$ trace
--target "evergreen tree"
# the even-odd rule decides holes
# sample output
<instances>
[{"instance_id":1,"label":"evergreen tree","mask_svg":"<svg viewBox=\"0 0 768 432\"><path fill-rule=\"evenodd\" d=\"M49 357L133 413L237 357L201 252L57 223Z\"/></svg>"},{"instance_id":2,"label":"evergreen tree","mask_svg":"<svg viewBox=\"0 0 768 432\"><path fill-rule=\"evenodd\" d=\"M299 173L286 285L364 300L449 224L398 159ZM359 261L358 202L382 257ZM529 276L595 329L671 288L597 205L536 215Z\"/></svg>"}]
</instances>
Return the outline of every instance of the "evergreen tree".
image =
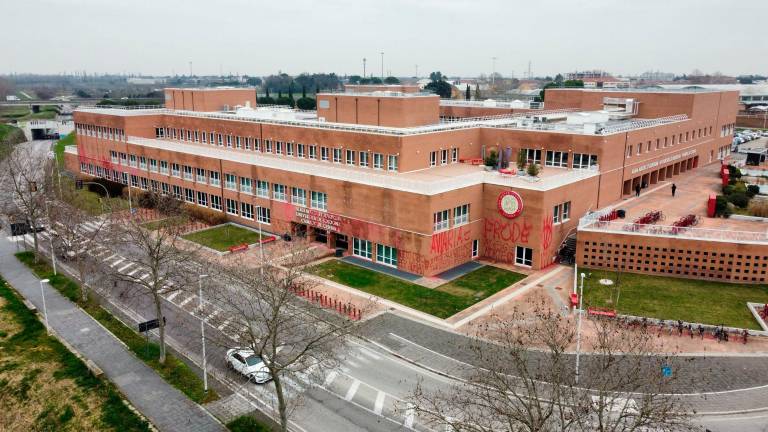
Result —
<instances>
[{"instance_id":1,"label":"evergreen tree","mask_svg":"<svg viewBox=\"0 0 768 432\"><path fill-rule=\"evenodd\" d=\"M479 83L477 83L475 89L475 99L480 101L481 97L479 86Z\"/></svg>"},{"instance_id":2,"label":"evergreen tree","mask_svg":"<svg viewBox=\"0 0 768 432\"><path fill-rule=\"evenodd\" d=\"M265 90L266 90L266 93L265 98L270 98L269 90L268 86Z\"/></svg>"},{"instance_id":3,"label":"evergreen tree","mask_svg":"<svg viewBox=\"0 0 768 432\"><path fill-rule=\"evenodd\" d=\"M306 87L304 86L302 86L302 99L306 98L307 97L306 94Z\"/></svg>"},{"instance_id":4,"label":"evergreen tree","mask_svg":"<svg viewBox=\"0 0 768 432\"><path fill-rule=\"evenodd\" d=\"M288 97L291 99L293 99L293 83L290 83L288 89Z\"/></svg>"},{"instance_id":5,"label":"evergreen tree","mask_svg":"<svg viewBox=\"0 0 768 432\"><path fill-rule=\"evenodd\" d=\"M471 93L469 84L467 84L465 94L465 98L466 100L470 100L471 98Z\"/></svg>"}]
</instances>

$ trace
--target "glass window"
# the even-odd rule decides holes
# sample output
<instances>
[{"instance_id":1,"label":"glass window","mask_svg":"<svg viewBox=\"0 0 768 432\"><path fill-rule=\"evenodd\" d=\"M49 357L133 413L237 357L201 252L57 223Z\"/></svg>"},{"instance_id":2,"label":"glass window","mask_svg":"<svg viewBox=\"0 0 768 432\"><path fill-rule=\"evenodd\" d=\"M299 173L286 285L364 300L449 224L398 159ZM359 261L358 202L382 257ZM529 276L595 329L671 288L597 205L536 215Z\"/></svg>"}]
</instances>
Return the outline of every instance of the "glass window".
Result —
<instances>
[{"instance_id":1,"label":"glass window","mask_svg":"<svg viewBox=\"0 0 768 432\"><path fill-rule=\"evenodd\" d=\"M321 147L321 160L324 161L328 161L329 159L329 151L327 147Z\"/></svg>"},{"instance_id":2,"label":"glass window","mask_svg":"<svg viewBox=\"0 0 768 432\"><path fill-rule=\"evenodd\" d=\"M469 204L465 204L454 208L454 226L462 225L468 223L469 219Z\"/></svg>"},{"instance_id":3,"label":"glass window","mask_svg":"<svg viewBox=\"0 0 768 432\"><path fill-rule=\"evenodd\" d=\"M171 168L172 176L176 177L180 177L180 165L176 163L172 163L171 166Z\"/></svg>"},{"instance_id":4,"label":"glass window","mask_svg":"<svg viewBox=\"0 0 768 432\"><path fill-rule=\"evenodd\" d=\"M395 267L397 267L397 249L392 247L379 244L377 244L377 248L376 261L383 264Z\"/></svg>"},{"instance_id":5,"label":"glass window","mask_svg":"<svg viewBox=\"0 0 768 432\"><path fill-rule=\"evenodd\" d=\"M244 193L251 194L252 192L252 180L249 178L241 177L240 180L240 191Z\"/></svg>"},{"instance_id":6,"label":"glass window","mask_svg":"<svg viewBox=\"0 0 768 432\"><path fill-rule=\"evenodd\" d=\"M275 146L275 152L277 155L281 155L283 152L283 142L281 141L276 141Z\"/></svg>"},{"instance_id":7,"label":"glass window","mask_svg":"<svg viewBox=\"0 0 768 432\"><path fill-rule=\"evenodd\" d=\"M237 201L227 198L226 201L226 212L229 214L237 215L238 213L238 205Z\"/></svg>"},{"instance_id":8,"label":"glass window","mask_svg":"<svg viewBox=\"0 0 768 432\"><path fill-rule=\"evenodd\" d=\"M516 250L515 260L516 264L527 266L532 266L532 261L533 249L524 247L518 246L517 245Z\"/></svg>"},{"instance_id":9,"label":"glass window","mask_svg":"<svg viewBox=\"0 0 768 432\"><path fill-rule=\"evenodd\" d=\"M219 172L215 171L209 171L209 175L210 183L211 186L219 186L220 184L220 177Z\"/></svg>"},{"instance_id":10,"label":"glass window","mask_svg":"<svg viewBox=\"0 0 768 432\"><path fill-rule=\"evenodd\" d=\"M545 165L552 167L568 167L568 152L552 151L546 151L546 158Z\"/></svg>"},{"instance_id":11,"label":"glass window","mask_svg":"<svg viewBox=\"0 0 768 432\"><path fill-rule=\"evenodd\" d=\"M297 205L306 206L306 190L304 189L292 187L291 190L292 191L291 196L291 202Z\"/></svg>"},{"instance_id":12,"label":"glass window","mask_svg":"<svg viewBox=\"0 0 768 432\"><path fill-rule=\"evenodd\" d=\"M355 165L355 151L353 150L346 150L346 161L347 165Z\"/></svg>"},{"instance_id":13,"label":"glass window","mask_svg":"<svg viewBox=\"0 0 768 432\"><path fill-rule=\"evenodd\" d=\"M173 190L173 195L175 199L180 200L182 199L182 189L180 186L174 185L172 186Z\"/></svg>"},{"instance_id":14,"label":"glass window","mask_svg":"<svg viewBox=\"0 0 768 432\"><path fill-rule=\"evenodd\" d=\"M264 198L269 198L269 183L265 181L258 180L257 183L257 196Z\"/></svg>"},{"instance_id":15,"label":"glass window","mask_svg":"<svg viewBox=\"0 0 768 432\"><path fill-rule=\"evenodd\" d=\"M294 152L294 148L293 143L289 142L287 143L286 144L286 154L289 156L293 156Z\"/></svg>"},{"instance_id":16,"label":"glass window","mask_svg":"<svg viewBox=\"0 0 768 432\"><path fill-rule=\"evenodd\" d=\"M281 201L287 201L286 196L286 186L281 184L273 184L273 199Z\"/></svg>"},{"instance_id":17,"label":"glass window","mask_svg":"<svg viewBox=\"0 0 768 432\"><path fill-rule=\"evenodd\" d=\"M311 191L311 207L317 209L323 210L327 210L327 194L322 192Z\"/></svg>"},{"instance_id":18,"label":"glass window","mask_svg":"<svg viewBox=\"0 0 768 432\"><path fill-rule=\"evenodd\" d=\"M586 154L574 153L573 169L586 169L597 165L597 155Z\"/></svg>"},{"instance_id":19,"label":"glass window","mask_svg":"<svg viewBox=\"0 0 768 432\"><path fill-rule=\"evenodd\" d=\"M449 228L449 210L443 210L438 212L434 213L433 218L434 228L433 228L435 232L444 230Z\"/></svg>"},{"instance_id":20,"label":"glass window","mask_svg":"<svg viewBox=\"0 0 768 432\"><path fill-rule=\"evenodd\" d=\"M207 193L198 191L197 194L197 204L201 206L206 207L208 206L208 195Z\"/></svg>"},{"instance_id":21,"label":"glass window","mask_svg":"<svg viewBox=\"0 0 768 432\"><path fill-rule=\"evenodd\" d=\"M206 181L206 170L201 168L196 168L196 182L201 183L205 183Z\"/></svg>"},{"instance_id":22,"label":"glass window","mask_svg":"<svg viewBox=\"0 0 768 432\"><path fill-rule=\"evenodd\" d=\"M373 156L373 168L376 169L382 169L383 167L383 155L379 153L374 153Z\"/></svg>"},{"instance_id":23,"label":"glass window","mask_svg":"<svg viewBox=\"0 0 768 432\"><path fill-rule=\"evenodd\" d=\"M479 241L478 239L474 239L472 242L472 248L471 257L474 258L478 257L479 255Z\"/></svg>"},{"instance_id":24,"label":"glass window","mask_svg":"<svg viewBox=\"0 0 768 432\"><path fill-rule=\"evenodd\" d=\"M166 161L160 161L160 172L167 175L169 173L168 162Z\"/></svg>"},{"instance_id":25,"label":"glass window","mask_svg":"<svg viewBox=\"0 0 768 432\"><path fill-rule=\"evenodd\" d=\"M261 223L268 224L272 223L271 222L270 208L260 207L261 206L257 207L257 220Z\"/></svg>"},{"instance_id":26,"label":"glass window","mask_svg":"<svg viewBox=\"0 0 768 432\"><path fill-rule=\"evenodd\" d=\"M297 145L297 157L304 158L305 156L305 145L300 143L298 144Z\"/></svg>"},{"instance_id":27,"label":"glass window","mask_svg":"<svg viewBox=\"0 0 768 432\"><path fill-rule=\"evenodd\" d=\"M217 195L210 195L211 206L210 207L215 210L221 211L222 208L221 203L221 197Z\"/></svg>"},{"instance_id":28,"label":"glass window","mask_svg":"<svg viewBox=\"0 0 768 432\"><path fill-rule=\"evenodd\" d=\"M309 148L309 158L312 159L316 159L317 155L316 154L316 146L312 145L310 145Z\"/></svg>"},{"instance_id":29,"label":"glass window","mask_svg":"<svg viewBox=\"0 0 768 432\"><path fill-rule=\"evenodd\" d=\"M526 155L527 163L537 164L541 164L541 149L533 149L528 148L524 149Z\"/></svg>"},{"instance_id":30,"label":"glass window","mask_svg":"<svg viewBox=\"0 0 768 432\"><path fill-rule=\"evenodd\" d=\"M443 149L442 151L441 149L441 163L442 165L446 165L448 162L448 151L447 149Z\"/></svg>"},{"instance_id":31,"label":"glass window","mask_svg":"<svg viewBox=\"0 0 768 432\"><path fill-rule=\"evenodd\" d=\"M342 159L342 149L338 148L334 148L333 151L333 162L336 163L340 163L342 162L341 157Z\"/></svg>"},{"instance_id":32,"label":"glass window","mask_svg":"<svg viewBox=\"0 0 768 432\"><path fill-rule=\"evenodd\" d=\"M359 166L364 167L368 167L369 162L368 161L368 153L364 151L360 151L359 154Z\"/></svg>"},{"instance_id":33,"label":"glass window","mask_svg":"<svg viewBox=\"0 0 768 432\"><path fill-rule=\"evenodd\" d=\"M361 257L367 259L372 259L372 243L369 241L356 238L353 238L353 255Z\"/></svg>"},{"instance_id":34,"label":"glass window","mask_svg":"<svg viewBox=\"0 0 768 432\"><path fill-rule=\"evenodd\" d=\"M452 156L451 157L451 161L454 163L458 162L458 157L459 149L457 148L452 148L451 152Z\"/></svg>"},{"instance_id":35,"label":"glass window","mask_svg":"<svg viewBox=\"0 0 768 432\"><path fill-rule=\"evenodd\" d=\"M389 155L388 158L388 170L391 171L397 171L398 167L398 160L396 155Z\"/></svg>"},{"instance_id":36,"label":"glass window","mask_svg":"<svg viewBox=\"0 0 768 432\"><path fill-rule=\"evenodd\" d=\"M437 160L437 152L435 151L431 151L429 155L429 166L432 167L436 166Z\"/></svg>"},{"instance_id":37,"label":"glass window","mask_svg":"<svg viewBox=\"0 0 768 432\"><path fill-rule=\"evenodd\" d=\"M236 180L237 178L235 175L231 174L225 174L225 188L231 190L237 190Z\"/></svg>"},{"instance_id":38,"label":"glass window","mask_svg":"<svg viewBox=\"0 0 768 432\"><path fill-rule=\"evenodd\" d=\"M270 153L272 152L272 141L270 140L265 140L265 152Z\"/></svg>"},{"instance_id":39,"label":"glass window","mask_svg":"<svg viewBox=\"0 0 768 432\"><path fill-rule=\"evenodd\" d=\"M192 168L193 167L184 165L183 168L183 176L185 180L192 180Z\"/></svg>"},{"instance_id":40,"label":"glass window","mask_svg":"<svg viewBox=\"0 0 768 432\"><path fill-rule=\"evenodd\" d=\"M241 216L244 218L249 219L253 219L253 205L249 203L242 202L241 205Z\"/></svg>"},{"instance_id":41,"label":"glass window","mask_svg":"<svg viewBox=\"0 0 768 432\"><path fill-rule=\"evenodd\" d=\"M195 202L194 195L194 190L187 188L184 189L185 195L185 201L190 203L194 203Z\"/></svg>"}]
</instances>

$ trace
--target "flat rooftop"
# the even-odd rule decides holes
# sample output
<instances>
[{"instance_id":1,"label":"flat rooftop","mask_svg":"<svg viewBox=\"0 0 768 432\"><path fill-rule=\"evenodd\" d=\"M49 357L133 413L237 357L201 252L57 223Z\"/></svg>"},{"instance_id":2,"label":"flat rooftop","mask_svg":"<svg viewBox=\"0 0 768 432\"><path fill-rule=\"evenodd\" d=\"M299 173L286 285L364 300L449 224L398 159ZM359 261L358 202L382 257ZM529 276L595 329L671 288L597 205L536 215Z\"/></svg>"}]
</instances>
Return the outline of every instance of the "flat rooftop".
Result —
<instances>
[{"instance_id":1,"label":"flat rooftop","mask_svg":"<svg viewBox=\"0 0 768 432\"><path fill-rule=\"evenodd\" d=\"M623 209L627 212L625 219L606 224L601 229L600 224L586 223L587 216L581 220L579 230L618 232L630 234L623 228L648 212L661 210L664 216L663 220L651 225L646 225L636 233L640 235L657 235L668 236L669 227L676 221L685 216L692 214L699 218L699 223L690 229L683 229L676 237L736 242L757 243L768 243L768 224L760 221L744 220L737 217L726 218L709 218L706 214L708 197L712 194L721 194L721 181L719 175L719 164L711 164L685 173L679 177L652 185L637 197L627 198L599 212L603 213L615 209ZM673 182L677 186L676 197L671 197L671 186ZM668 233L662 234L653 232L660 227Z\"/></svg>"},{"instance_id":2,"label":"flat rooftop","mask_svg":"<svg viewBox=\"0 0 768 432\"><path fill-rule=\"evenodd\" d=\"M439 97L437 94L429 92L405 92L389 90L359 91L355 89L348 89L350 90L342 91L322 92L317 94L317 96L342 96L369 97L382 97L405 98L432 97Z\"/></svg>"},{"instance_id":3,"label":"flat rooftop","mask_svg":"<svg viewBox=\"0 0 768 432\"><path fill-rule=\"evenodd\" d=\"M353 124L319 121L316 115L302 114L312 112L273 107L266 107L251 109L256 113L246 113L248 107L234 112L200 112L151 107L124 107L120 106L100 107L79 106L76 111L117 116L165 115L217 119L231 121L245 121L276 124L280 125L387 135L405 136L483 127L585 135L596 135L601 136L689 120L685 114L651 119L634 119L611 120L600 125L593 131L586 131L584 127L563 122L536 122L531 119L535 116L540 117L551 116L564 113L576 113L581 111L571 109L559 110L536 110L523 113L484 117L477 117L414 127L395 127Z\"/></svg>"}]
</instances>

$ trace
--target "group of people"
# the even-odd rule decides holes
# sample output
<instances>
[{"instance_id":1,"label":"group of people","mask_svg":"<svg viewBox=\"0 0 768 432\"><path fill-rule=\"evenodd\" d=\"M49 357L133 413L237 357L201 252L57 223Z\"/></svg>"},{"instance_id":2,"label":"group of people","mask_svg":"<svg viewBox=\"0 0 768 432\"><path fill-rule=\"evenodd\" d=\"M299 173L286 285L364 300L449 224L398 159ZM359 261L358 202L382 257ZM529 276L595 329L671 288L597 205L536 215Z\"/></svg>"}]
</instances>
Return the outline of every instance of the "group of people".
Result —
<instances>
[{"instance_id":1,"label":"group of people","mask_svg":"<svg viewBox=\"0 0 768 432\"><path fill-rule=\"evenodd\" d=\"M681 338L686 332L692 340L696 335L703 340L707 331L701 323L696 326L690 323L685 323L681 320L673 321L665 321L663 320L658 323L658 337L662 336L665 329L668 329L668 334L671 335L676 331ZM749 334L748 330L744 329L740 332L730 332L722 324L711 329L711 333L718 342L728 342L732 333L737 336L741 336L742 343L746 345ZM643 331L648 331L651 324L647 318L642 318L639 322L631 320L627 322L630 326L636 326L639 324Z\"/></svg>"}]
</instances>

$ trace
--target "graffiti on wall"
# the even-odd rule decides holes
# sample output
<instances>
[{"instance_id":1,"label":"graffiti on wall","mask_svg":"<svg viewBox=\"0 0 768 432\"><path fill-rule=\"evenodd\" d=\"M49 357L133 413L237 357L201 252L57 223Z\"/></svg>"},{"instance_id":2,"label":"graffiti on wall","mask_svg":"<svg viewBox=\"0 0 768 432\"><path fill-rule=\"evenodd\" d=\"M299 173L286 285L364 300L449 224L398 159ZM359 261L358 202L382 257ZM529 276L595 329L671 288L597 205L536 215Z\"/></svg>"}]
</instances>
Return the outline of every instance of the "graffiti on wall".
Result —
<instances>
[{"instance_id":1,"label":"graffiti on wall","mask_svg":"<svg viewBox=\"0 0 768 432\"><path fill-rule=\"evenodd\" d=\"M402 250L398 250L398 260L399 268L412 273L423 274L431 274L454 267L459 263L464 262L471 256L471 242L467 242L459 245L445 252L431 257L414 252Z\"/></svg>"},{"instance_id":2,"label":"graffiti on wall","mask_svg":"<svg viewBox=\"0 0 768 432\"><path fill-rule=\"evenodd\" d=\"M431 253L444 253L470 240L470 231L468 227L464 226L459 227L454 229L433 234L431 240Z\"/></svg>"},{"instance_id":3,"label":"graffiti on wall","mask_svg":"<svg viewBox=\"0 0 768 432\"><path fill-rule=\"evenodd\" d=\"M508 220L486 219L484 223L483 237L484 251L484 255L492 259L502 262L512 263L515 259L515 246L528 244L531 233L533 229L533 225L525 219L519 220Z\"/></svg>"},{"instance_id":4,"label":"graffiti on wall","mask_svg":"<svg viewBox=\"0 0 768 432\"><path fill-rule=\"evenodd\" d=\"M544 217L542 221L541 244L542 242L542 253L547 250L548 250L551 245L553 238L553 219L551 214L547 213Z\"/></svg>"}]
</instances>

